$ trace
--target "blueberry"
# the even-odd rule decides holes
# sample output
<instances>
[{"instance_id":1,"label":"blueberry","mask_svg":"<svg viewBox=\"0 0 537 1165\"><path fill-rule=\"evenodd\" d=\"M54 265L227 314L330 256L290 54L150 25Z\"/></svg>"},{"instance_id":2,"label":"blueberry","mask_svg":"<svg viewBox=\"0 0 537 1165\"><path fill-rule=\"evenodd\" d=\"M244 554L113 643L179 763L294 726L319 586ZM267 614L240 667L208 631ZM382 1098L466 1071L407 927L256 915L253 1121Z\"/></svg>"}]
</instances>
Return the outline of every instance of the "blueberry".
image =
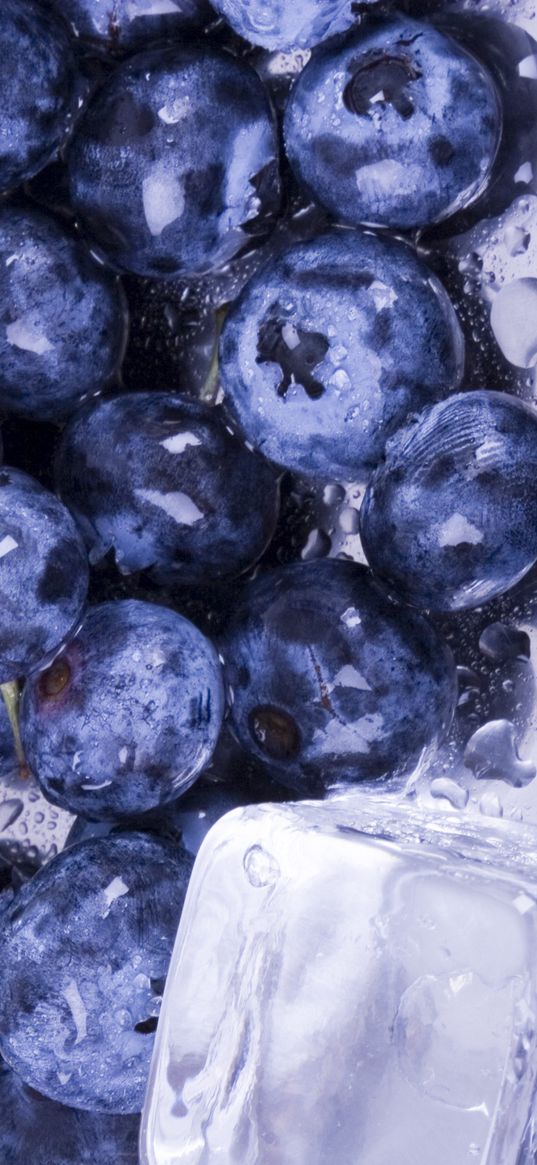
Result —
<instances>
[{"instance_id":1,"label":"blueberry","mask_svg":"<svg viewBox=\"0 0 537 1165\"><path fill-rule=\"evenodd\" d=\"M125 573L149 569L154 580L172 583L206 583L223 576L241 573L258 558L272 536L278 511L278 485L273 470L264 460L241 445L226 429L217 408L165 393L139 393L100 400L71 419L65 431L58 458L58 481L61 495L79 521L95 561L113 548L118 567Z\"/></svg>"},{"instance_id":2,"label":"blueberry","mask_svg":"<svg viewBox=\"0 0 537 1165\"><path fill-rule=\"evenodd\" d=\"M59 1104L44 1097L26 1085L5 1064L0 1066L0 1155L3 1165L104 1165L139 1165L138 1144L139 1118L133 1115L110 1115L82 1112Z\"/></svg>"},{"instance_id":3,"label":"blueberry","mask_svg":"<svg viewBox=\"0 0 537 1165\"><path fill-rule=\"evenodd\" d=\"M374 571L406 600L419 607L440 611L475 607L510 589L530 568L537 559L537 412L522 401L498 392L476 391L454 396L424 412L392 438L387 447L386 459L370 480L361 512L362 539L367 559Z\"/></svg>"},{"instance_id":4,"label":"blueberry","mask_svg":"<svg viewBox=\"0 0 537 1165\"><path fill-rule=\"evenodd\" d=\"M3 63L0 73L0 190L5 191L34 175L45 166L65 139L70 129L76 102L76 72L73 54L64 25L50 7L35 0L3 0L0 27L0 56Z\"/></svg>"},{"instance_id":5,"label":"blueberry","mask_svg":"<svg viewBox=\"0 0 537 1165\"><path fill-rule=\"evenodd\" d=\"M173 47L156 49L129 59L110 76L83 115L69 151L70 184L73 204L102 254L118 268L163 278L206 271L224 264L256 235L268 232L279 206L278 150L272 113L262 83L250 67L211 47Z\"/></svg>"},{"instance_id":6,"label":"blueberry","mask_svg":"<svg viewBox=\"0 0 537 1165\"><path fill-rule=\"evenodd\" d=\"M273 261L251 280L230 312L223 329L220 366L226 405L248 441L272 460L307 476L329 480L361 480L380 460L387 434L405 419L407 413L441 397L458 384L462 372L463 341L455 313L442 286L410 248L400 242L363 231L334 230L306 243L295 246Z\"/></svg>"},{"instance_id":7,"label":"blueberry","mask_svg":"<svg viewBox=\"0 0 537 1165\"><path fill-rule=\"evenodd\" d=\"M84 396L96 393L115 373L121 361L126 339L126 307L118 282L90 259L85 247L51 217L35 210L21 210L8 207L0 211L0 409L40 420L61 420L72 412Z\"/></svg>"},{"instance_id":8,"label":"blueberry","mask_svg":"<svg viewBox=\"0 0 537 1165\"><path fill-rule=\"evenodd\" d=\"M431 625L421 617L392 604L382 596L364 567L336 560L283 567L249 584L228 628L222 645L231 699L231 725L243 746L278 768L304 792L315 792L340 780L354 781L389 774L415 763L424 747L436 742L449 725L453 713L456 689L455 670L451 654Z\"/></svg>"},{"instance_id":9,"label":"blueberry","mask_svg":"<svg viewBox=\"0 0 537 1165\"><path fill-rule=\"evenodd\" d=\"M23 676L40 664L72 633L81 615L88 587L88 565L83 543L69 512L55 496L22 471L5 467L0 470L0 684Z\"/></svg>"},{"instance_id":10,"label":"blueberry","mask_svg":"<svg viewBox=\"0 0 537 1165\"><path fill-rule=\"evenodd\" d=\"M208 18L210 10L207 0L163 0L107 0L61 0L63 16L70 22L76 35L110 51L141 49L147 46L148 42L170 36L182 35L186 30L200 25Z\"/></svg>"},{"instance_id":11,"label":"blueberry","mask_svg":"<svg viewBox=\"0 0 537 1165\"><path fill-rule=\"evenodd\" d=\"M24 885L0 917L0 1049L5 1060L31 1086L50 1098L73 1107L106 1113L133 1113L141 1108L165 979L191 869L191 858L180 847L141 833L126 833L87 841L64 851Z\"/></svg>"},{"instance_id":12,"label":"blueberry","mask_svg":"<svg viewBox=\"0 0 537 1165\"><path fill-rule=\"evenodd\" d=\"M317 201L339 220L355 225L365 223L407 229L437 222L476 199L484 189L499 145L501 115L495 85L484 67L462 47L433 27L405 18L392 18L369 23L342 42L319 48L300 76L292 92L285 115L286 151L297 176Z\"/></svg>"},{"instance_id":13,"label":"blueberry","mask_svg":"<svg viewBox=\"0 0 537 1165\"><path fill-rule=\"evenodd\" d=\"M355 22L357 5L351 0L296 0L291 4L286 0L212 0L213 6L229 23L236 32L250 42L273 50L308 49L325 39L349 28Z\"/></svg>"},{"instance_id":14,"label":"blueberry","mask_svg":"<svg viewBox=\"0 0 537 1165\"><path fill-rule=\"evenodd\" d=\"M172 610L145 602L116 600L91 608L75 637L55 659L51 667L30 678L25 687L21 713L21 730L26 758L49 800L89 818L119 818L136 814L172 800L191 785L202 768L209 762L220 731L223 713L223 688L218 657L212 645L194 625Z\"/></svg>"}]
</instances>

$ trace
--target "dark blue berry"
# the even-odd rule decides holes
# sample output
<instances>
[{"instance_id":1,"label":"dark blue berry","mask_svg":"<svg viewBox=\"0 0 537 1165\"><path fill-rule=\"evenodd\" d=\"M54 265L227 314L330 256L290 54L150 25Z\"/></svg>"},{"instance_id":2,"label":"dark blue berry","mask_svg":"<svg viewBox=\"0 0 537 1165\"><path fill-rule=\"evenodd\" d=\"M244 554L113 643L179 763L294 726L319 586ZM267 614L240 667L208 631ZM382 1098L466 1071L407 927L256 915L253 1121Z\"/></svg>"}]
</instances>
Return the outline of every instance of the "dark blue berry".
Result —
<instances>
[{"instance_id":1,"label":"dark blue berry","mask_svg":"<svg viewBox=\"0 0 537 1165\"><path fill-rule=\"evenodd\" d=\"M378 238L369 232L333 231L283 253L253 278L231 310L223 329L220 366L226 406L248 441L272 460L303 474L327 480L360 480L379 462L387 435L411 412L444 395L459 383L463 361L463 341L455 313L444 289L410 248L395 240Z\"/></svg>"},{"instance_id":2,"label":"dark blue berry","mask_svg":"<svg viewBox=\"0 0 537 1165\"><path fill-rule=\"evenodd\" d=\"M369 23L347 38L319 49L302 72L292 92L285 115L285 146L296 175L317 201L339 220L355 225L365 223L400 228L419 227L444 219L479 196L485 187L497 151L501 126L501 112L494 84L486 69L469 53L434 27L405 18L393 18Z\"/></svg>"},{"instance_id":3,"label":"dark blue berry","mask_svg":"<svg viewBox=\"0 0 537 1165\"><path fill-rule=\"evenodd\" d=\"M64 141L71 127L76 101L76 68L66 28L49 6L34 0L2 0L0 27L0 57L2 64L0 71L0 192L12 188L44 167Z\"/></svg>"},{"instance_id":4,"label":"dark blue berry","mask_svg":"<svg viewBox=\"0 0 537 1165\"><path fill-rule=\"evenodd\" d=\"M213 0L213 6L229 23L236 32L250 42L272 50L307 49L327 38L348 29L356 19L356 4L351 0L294 0L293 4L287 0Z\"/></svg>"},{"instance_id":5,"label":"dark blue berry","mask_svg":"<svg viewBox=\"0 0 537 1165\"><path fill-rule=\"evenodd\" d=\"M477 391L456 395L424 412L389 441L385 460L370 480L361 512L362 543L370 566L387 584L413 605L434 610L455 610L477 606L508 590L528 571L537 558L537 412L522 401L497 392Z\"/></svg>"},{"instance_id":6,"label":"dark blue berry","mask_svg":"<svg viewBox=\"0 0 537 1165\"><path fill-rule=\"evenodd\" d=\"M423 618L385 600L364 567L336 560L284 567L247 585L223 642L226 675L230 688L232 726L243 746L281 770L300 790L316 792L340 780L355 781L402 771L417 760L423 748L437 741L452 720L456 692L455 669L451 654L434 629Z\"/></svg>"},{"instance_id":7,"label":"dark blue berry","mask_svg":"<svg viewBox=\"0 0 537 1165\"><path fill-rule=\"evenodd\" d=\"M95 1114L66 1107L48 1099L29 1087L3 1063L0 1067L0 1159L4 1165L101 1165L139 1165L138 1148L139 1120L135 1115L115 1115Z\"/></svg>"},{"instance_id":8,"label":"dark blue berry","mask_svg":"<svg viewBox=\"0 0 537 1165\"><path fill-rule=\"evenodd\" d=\"M65 431L58 458L58 479L61 495L79 522L94 561L113 549L118 566L125 573L148 569L157 581L184 583L208 583L223 576L239 574L256 560L272 537L278 510L278 484L273 470L261 457L248 451L225 427L219 409L186 398L160 393L140 393L99 400L72 418Z\"/></svg>"},{"instance_id":9,"label":"dark blue berry","mask_svg":"<svg viewBox=\"0 0 537 1165\"><path fill-rule=\"evenodd\" d=\"M88 586L88 562L82 539L68 510L55 496L22 471L6 467L0 469L0 683L23 676L40 664L69 637L81 616Z\"/></svg>"},{"instance_id":10,"label":"dark blue berry","mask_svg":"<svg viewBox=\"0 0 537 1165\"><path fill-rule=\"evenodd\" d=\"M52 1099L74 1107L106 1113L133 1113L141 1110L162 992L191 869L191 858L180 847L142 833L127 833L83 842L63 852L22 887L0 918L0 1049L5 1060L31 1086Z\"/></svg>"},{"instance_id":11,"label":"dark blue berry","mask_svg":"<svg viewBox=\"0 0 537 1165\"><path fill-rule=\"evenodd\" d=\"M251 68L226 54L207 47L173 47L154 50L131 58L111 75L89 106L79 125L69 152L70 181L73 204L102 254L116 267L140 274L165 278L208 270L223 265L256 236L267 232L279 207L278 149L272 113L262 83Z\"/></svg>"},{"instance_id":12,"label":"dark blue berry","mask_svg":"<svg viewBox=\"0 0 537 1165\"><path fill-rule=\"evenodd\" d=\"M92 261L85 247L51 217L37 210L21 210L7 207L0 212L0 409L39 420L59 420L68 416L85 396L94 394L114 376L121 360L126 338L126 307L118 282Z\"/></svg>"},{"instance_id":13,"label":"dark blue berry","mask_svg":"<svg viewBox=\"0 0 537 1165\"><path fill-rule=\"evenodd\" d=\"M141 49L153 40L181 35L192 27L200 25L209 16L210 10L207 0L61 0L62 13L71 24L74 34L109 51Z\"/></svg>"},{"instance_id":14,"label":"dark blue berry","mask_svg":"<svg viewBox=\"0 0 537 1165\"><path fill-rule=\"evenodd\" d=\"M189 621L168 608L133 600L115 600L90 609L76 636L55 659L51 667L30 678L25 687L21 715L21 730L26 758L48 799L55 803L89 818L119 818L138 814L176 798L191 785L202 768L209 762L220 731L223 713L223 687L217 653L203 634Z\"/></svg>"}]
</instances>

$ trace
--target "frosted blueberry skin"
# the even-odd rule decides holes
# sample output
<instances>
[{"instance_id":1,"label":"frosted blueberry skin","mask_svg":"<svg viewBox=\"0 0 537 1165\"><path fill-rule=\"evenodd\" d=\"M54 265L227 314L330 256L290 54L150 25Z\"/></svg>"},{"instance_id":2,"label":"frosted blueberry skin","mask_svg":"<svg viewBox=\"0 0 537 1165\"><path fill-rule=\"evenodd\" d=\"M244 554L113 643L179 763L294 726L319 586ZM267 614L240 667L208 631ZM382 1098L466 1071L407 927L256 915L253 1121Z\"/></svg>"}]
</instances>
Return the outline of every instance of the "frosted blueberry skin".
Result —
<instances>
[{"instance_id":1,"label":"frosted blueberry skin","mask_svg":"<svg viewBox=\"0 0 537 1165\"><path fill-rule=\"evenodd\" d=\"M83 542L69 511L56 497L28 475L17 469L3 467L0 471L0 683L25 676L34 668L44 663L50 653L57 650L73 631L81 616L88 588L88 561Z\"/></svg>"},{"instance_id":2,"label":"frosted blueberry skin","mask_svg":"<svg viewBox=\"0 0 537 1165\"><path fill-rule=\"evenodd\" d=\"M85 396L96 394L117 373L125 347L127 331L127 308L118 280L92 261L84 245L72 237L58 221L40 211L7 207L0 210L0 410L43 421L61 421L71 414Z\"/></svg>"},{"instance_id":3,"label":"frosted blueberry skin","mask_svg":"<svg viewBox=\"0 0 537 1165\"><path fill-rule=\"evenodd\" d=\"M5 1060L26 1083L52 1099L76 1108L105 1113L132 1113L141 1111L162 993L192 865L192 859L181 847L142 833L125 833L82 842L59 855L22 887L0 918L0 1050Z\"/></svg>"},{"instance_id":4,"label":"frosted blueberry skin","mask_svg":"<svg viewBox=\"0 0 537 1165\"><path fill-rule=\"evenodd\" d=\"M483 66L451 38L430 26L403 17L371 22L344 40L318 49L297 80L286 108L284 131L287 155L297 176L313 197L340 221L355 225L360 223L406 229L438 222L475 200L484 189L500 142L501 120L499 100L491 77Z\"/></svg>"},{"instance_id":5,"label":"frosted blueberry skin","mask_svg":"<svg viewBox=\"0 0 537 1165\"><path fill-rule=\"evenodd\" d=\"M70 132L78 94L75 93L77 81L75 63L66 28L50 7L33 0L2 0L0 28L0 55L3 65L0 75L0 191L7 191L34 175L47 164Z\"/></svg>"},{"instance_id":6,"label":"frosted blueberry skin","mask_svg":"<svg viewBox=\"0 0 537 1165\"><path fill-rule=\"evenodd\" d=\"M82 1112L59 1104L41 1095L26 1085L3 1063L0 1067L0 1158L4 1165L101 1165L139 1165L138 1146L139 1120L135 1115L110 1115Z\"/></svg>"},{"instance_id":7,"label":"frosted blueberry skin","mask_svg":"<svg viewBox=\"0 0 537 1165\"><path fill-rule=\"evenodd\" d=\"M210 9L206 0L170 0L166 5L168 12L162 12L163 4L154 0L106 0L61 0L62 13L71 25L74 33L82 39L112 52L145 48L150 41L181 35L186 31L202 24L209 17Z\"/></svg>"},{"instance_id":8,"label":"frosted blueberry skin","mask_svg":"<svg viewBox=\"0 0 537 1165\"><path fill-rule=\"evenodd\" d=\"M49 801L92 819L118 819L140 813L175 799L192 784L203 767L209 763L220 732L224 708L223 684L219 659L211 643L193 624L172 610L141 601L115 600L90 609L76 635L48 668L26 682L21 710L21 731L26 758Z\"/></svg>"},{"instance_id":9,"label":"frosted blueberry skin","mask_svg":"<svg viewBox=\"0 0 537 1165\"><path fill-rule=\"evenodd\" d=\"M142 53L126 61L108 79L82 116L68 153L72 202L94 244L115 267L142 275L164 278L206 272L224 264L256 236L269 232L279 208L278 146L272 110L262 84L254 70L227 54L207 47L175 46Z\"/></svg>"},{"instance_id":10,"label":"frosted blueberry skin","mask_svg":"<svg viewBox=\"0 0 537 1165\"><path fill-rule=\"evenodd\" d=\"M424 747L437 742L452 721L456 695L455 666L450 652L433 627L419 616L384 599L366 568L336 559L309 564L296 564L282 568L249 584L221 644L231 703L231 726L243 746L281 770L304 793L316 793L340 780L353 782L400 772L416 761Z\"/></svg>"},{"instance_id":11,"label":"frosted blueberry skin","mask_svg":"<svg viewBox=\"0 0 537 1165\"><path fill-rule=\"evenodd\" d=\"M520 400L501 393L484 390L458 394L422 413L388 442L385 460L370 480L361 511L361 535L367 561L380 578L402 598L417 606L440 612L476 607L513 587L537 560L537 411Z\"/></svg>"},{"instance_id":12,"label":"frosted blueberry skin","mask_svg":"<svg viewBox=\"0 0 537 1165\"><path fill-rule=\"evenodd\" d=\"M235 31L248 41L272 51L310 48L326 38L347 30L356 20L356 4L351 0L297 0L291 4L286 0L219 0L213 0L213 6L228 22Z\"/></svg>"},{"instance_id":13,"label":"frosted blueberry skin","mask_svg":"<svg viewBox=\"0 0 537 1165\"><path fill-rule=\"evenodd\" d=\"M138 393L103 399L83 408L66 426L58 454L57 478L60 494L78 521L94 562L113 548L118 567L125 573L148 569L155 580L169 585L206 584L222 577L240 574L256 561L272 537L278 513L279 487L273 468L259 456L249 451L226 429L218 408L166 393Z\"/></svg>"},{"instance_id":14,"label":"frosted blueberry skin","mask_svg":"<svg viewBox=\"0 0 537 1165\"><path fill-rule=\"evenodd\" d=\"M411 412L444 396L461 382L464 355L463 340L455 312L443 287L408 245L363 231L335 230L296 246L271 262L251 280L229 313L223 329L220 350L220 371L227 409L248 442L272 460L309 477L331 480L361 480L379 463L387 436Z\"/></svg>"}]
</instances>

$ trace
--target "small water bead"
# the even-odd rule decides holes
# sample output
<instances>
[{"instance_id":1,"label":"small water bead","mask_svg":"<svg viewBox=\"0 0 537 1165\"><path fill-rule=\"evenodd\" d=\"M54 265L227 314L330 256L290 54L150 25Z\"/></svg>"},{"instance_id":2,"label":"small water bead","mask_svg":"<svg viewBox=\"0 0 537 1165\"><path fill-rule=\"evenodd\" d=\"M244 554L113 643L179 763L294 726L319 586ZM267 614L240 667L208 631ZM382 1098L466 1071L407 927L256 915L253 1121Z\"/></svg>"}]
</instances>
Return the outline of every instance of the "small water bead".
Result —
<instances>
[{"instance_id":1,"label":"small water bead","mask_svg":"<svg viewBox=\"0 0 537 1165\"><path fill-rule=\"evenodd\" d=\"M254 845L246 851L243 861L243 866L248 879L252 886L259 888L274 885L280 876L280 868L276 859L260 845Z\"/></svg>"}]
</instances>

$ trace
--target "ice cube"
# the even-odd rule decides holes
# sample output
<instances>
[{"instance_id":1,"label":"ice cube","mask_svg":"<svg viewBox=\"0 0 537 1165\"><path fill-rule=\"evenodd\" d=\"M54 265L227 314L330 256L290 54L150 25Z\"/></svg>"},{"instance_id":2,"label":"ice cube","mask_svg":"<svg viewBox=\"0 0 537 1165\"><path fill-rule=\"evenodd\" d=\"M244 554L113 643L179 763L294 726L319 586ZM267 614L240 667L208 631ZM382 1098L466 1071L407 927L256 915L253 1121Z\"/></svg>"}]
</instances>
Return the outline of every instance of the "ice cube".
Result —
<instances>
[{"instance_id":1,"label":"ice cube","mask_svg":"<svg viewBox=\"0 0 537 1165\"><path fill-rule=\"evenodd\" d=\"M143 1119L141 1151L144 1165L345 1165L462 1165L516 1165L530 1114L536 1074L537 936L537 864L534 828L453 814L424 813L410 802L356 792L322 803L254 806L227 814L208 834L196 863L167 982Z\"/></svg>"}]
</instances>

